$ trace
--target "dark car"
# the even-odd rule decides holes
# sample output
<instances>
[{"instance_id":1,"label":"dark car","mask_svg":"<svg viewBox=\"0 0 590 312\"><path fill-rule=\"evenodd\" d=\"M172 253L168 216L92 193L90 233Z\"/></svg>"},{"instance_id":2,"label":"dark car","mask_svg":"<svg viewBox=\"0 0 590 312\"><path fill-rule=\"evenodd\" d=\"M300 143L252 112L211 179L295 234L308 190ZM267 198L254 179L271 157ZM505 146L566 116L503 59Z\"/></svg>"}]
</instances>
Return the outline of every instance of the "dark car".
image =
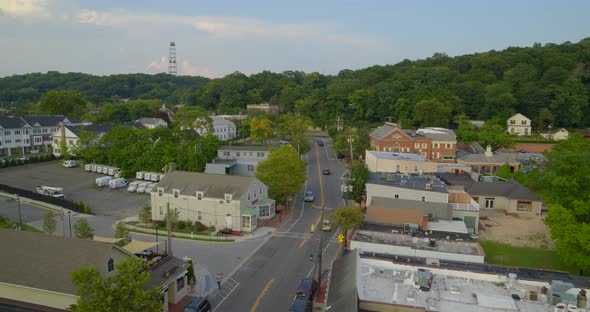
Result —
<instances>
[{"instance_id":1,"label":"dark car","mask_svg":"<svg viewBox=\"0 0 590 312\"><path fill-rule=\"evenodd\" d=\"M184 312L207 312L211 310L211 306L209 302L206 298L199 297L195 297L185 305L184 310Z\"/></svg>"},{"instance_id":2,"label":"dark car","mask_svg":"<svg viewBox=\"0 0 590 312\"><path fill-rule=\"evenodd\" d=\"M300 284L297 290L296 297L294 298L306 299L311 300L317 288L317 283L314 279L310 278L306 278L301 280Z\"/></svg>"},{"instance_id":3,"label":"dark car","mask_svg":"<svg viewBox=\"0 0 590 312\"><path fill-rule=\"evenodd\" d=\"M312 301L307 299L301 298L295 298L293 301L291 306L289 310L291 312L311 312L313 307Z\"/></svg>"},{"instance_id":4,"label":"dark car","mask_svg":"<svg viewBox=\"0 0 590 312\"><path fill-rule=\"evenodd\" d=\"M345 158L345 154L341 153L338 153L337 156L338 159L342 159Z\"/></svg>"},{"instance_id":5,"label":"dark car","mask_svg":"<svg viewBox=\"0 0 590 312\"><path fill-rule=\"evenodd\" d=\"M324 146L324 142L321 140L319 141L318 142L319 147L320 146Z\"/></svg>"},{"instance_id":6,"label":"dark car","mask_svg":"<svg viewBox=\"0 0 590 312\"><path fill-rule=\"evenodd\" d=\"M330 169L326 168L324 169L323 170L323 175L330 175Z\"/></svg>"}]
</instances>

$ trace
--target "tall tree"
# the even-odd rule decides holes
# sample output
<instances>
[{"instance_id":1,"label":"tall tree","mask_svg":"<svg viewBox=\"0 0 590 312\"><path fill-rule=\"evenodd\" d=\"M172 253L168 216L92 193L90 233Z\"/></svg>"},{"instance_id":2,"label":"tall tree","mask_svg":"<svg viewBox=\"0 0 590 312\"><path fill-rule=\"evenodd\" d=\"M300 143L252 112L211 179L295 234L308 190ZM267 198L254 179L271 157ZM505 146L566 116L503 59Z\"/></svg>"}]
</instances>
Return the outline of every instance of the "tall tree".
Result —
<instances>
[{"instance_id":1,"label":"tall tree","mask_svg":"<svg viewBox=\"0 0 590 312\"><path fill-rule=\"evenodd\" d=\"M451 108L447 105L443 103L436 99L432 99L428 100L423 100L417 103L414 108L414 121L422 127L447 127L451 116Z\"/></svg>"},{"instance_id":2,"label":"tall tree","mask_svg":"<svg viewBox=\"0 0 590 312\"><path fill-rule=\"evenodd\" d=\"M494 150L503 147L510 147L514 145L514 141L510 135L506 131L504 127L490 122L486 122L478 131L478 142L483 146L491 145Z\"/></svg>"},{"instance_id":3,"label":"tall tree","mask_svg":"<svg viewBox=\"0 0 590 312\"><path fill-rule=\"evenodd\" d=\"M251 137L254 141L262 143L272 138L274 131L272 123L269 119L263 118L254 118L250 120L250 127Z\"/></svg>"},{"instance_id":4,"label":"tall tree","mask_svg":"<svg viewBox=\"0 0 590 312\"><path fill-rule=\"evenodd\" d=\"M55 215L54 215L53 211L49 210L45 215L43 223L43 229L46 233L51 235L55 232L56 228L56 222L54 218Z\"/></svg>"},{"instance_id":5,"label":"tall tree","mask_svg":"<svg viewBox=\"0 0 590 312\"><path fill-rule=\"evenodd\" d=\"M78 269L72 273L72 283L78 288L76 294L79 298L76 304L70 306L70 311L75 312L114 311L153 311L151 312L160 311L161 306L160 297L158 289L145 289L150 277L150 273L145 264L140 260L136 258L130 258L115 265L115 274L105 277L95 268L91 267Z\"/></svg>"},{"instance_id":6,"label":"tall tree","mask_svg":"<svg viewBox=\"0 0 590 312\"><path fill-rule=\"evenodd\" d=\"M306 161L300 160L295 148L290 145L285 145L277 149L270 149L270 156L265 160L260 162L256 170L256 177L269 187L269 196L280 203L284 202L293 194L300 191L306 179Z\"/></svg>"},{"instance_id":7,"label":"tall tree","mask_svg":"<svg viewBox=\"0 0 590 312\"><path fill-rule=\"evenodd\" d=\"M82 96L78 92L70 90L51 90L44 95L39 104L40 111L45 114L54 114L65 115L78 118L82 116L86 111L87 103Z\"/></svg>"},{"instance_id":8,"label":"tall tree","mask_svg":"<svg viewBox=\"0 0 590 312\"><path fill-rule=\"evenodd\" d=\"M363 220L363 215L360 208L354 207L346 207L337 209L334 213L330 215L329 220L330 218L331 223L339 227L343 230L345 238L346 239L348 231L361 225ZM346 246L346 240L345 243Z\"/></svg>"},{"instance_id":9,"label":"tall tree","mask_svg":"<svg viewBox=\"0 0 590 312\"><path fill-rule=\"evenodd\" d=\"M94 235L94 231L86 219L87 218L81 218L75 223L74 228L74 232L76 237L81 239L85 239L92 238Z\"/></svg>"}]
</instances>

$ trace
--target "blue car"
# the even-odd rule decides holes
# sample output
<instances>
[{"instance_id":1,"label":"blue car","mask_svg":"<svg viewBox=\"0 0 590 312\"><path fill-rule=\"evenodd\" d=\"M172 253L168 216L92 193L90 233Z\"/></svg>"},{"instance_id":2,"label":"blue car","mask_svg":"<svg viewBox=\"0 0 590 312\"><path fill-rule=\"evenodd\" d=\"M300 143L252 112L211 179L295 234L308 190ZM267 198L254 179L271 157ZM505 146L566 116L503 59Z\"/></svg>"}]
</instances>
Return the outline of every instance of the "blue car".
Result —
<instances>
[{"instance_id":1,"label":"blue car","mask_svg":"<svg viewBox=\"0 0 590 312\"><path fill-rule=\"evenodd\" d=\"M206 298L199 297L195 297L185 305L184 310L184 312L207 312L211 310L211 306L209 302Z\"/></svg>"}]
</instances>

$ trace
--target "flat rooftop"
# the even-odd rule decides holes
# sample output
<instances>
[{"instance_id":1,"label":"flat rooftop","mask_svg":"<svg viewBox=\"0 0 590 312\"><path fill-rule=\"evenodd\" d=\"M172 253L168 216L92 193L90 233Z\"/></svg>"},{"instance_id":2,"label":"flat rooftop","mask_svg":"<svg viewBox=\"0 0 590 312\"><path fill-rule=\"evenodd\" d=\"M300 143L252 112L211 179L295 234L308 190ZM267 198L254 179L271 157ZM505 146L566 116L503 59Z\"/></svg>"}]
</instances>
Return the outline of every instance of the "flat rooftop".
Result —
<instances>
[{"instance_id":1,"label":"flat rooftop","mask_svg":"<svg viewBox=\"0 0 590 312\"><path fill-rule=\"evenodd\" d=\"M387 159L398 160L410 160L415 161L430 162L432 162L421 155L412 153L396 153L381 151L366 151L369 153L373 155L377 158Z\"/></svg>"},{"instance_id":2,"label":"flat rooftop","mask_svg":"<svg viewBox=\"0 0 590 312\"><path fill-rule=\"evenodd\" d=\"M364 258L357 258L357 276L356 285L361 305L364 301L423 308L428 311L481 312L508 311L546 312L547 295L541 293L541 287L550 288L550 284L546 282L531 281L518 279L511 279L507 276L432 268L393 263L388 261ZM419 267L428 270L434 274L429 292L420 290L415 281ZM531 291L535 291L539 295L536 301L528 299ZM578 294L579 289L572 288L566 292ZM514 300L513 295L519 296L520 300Z\"/></svg>"},{"instance_id":3,"label":"flat rooftop","mask_svg":"<svg viewBox=\"0 0 590 312\"><path fill-rule=\"evenodd\" d=\"M434 176L430 175L422 175L402 174L378 172L374 172L370 174L367 183L406 188L410 189L423 190L445 193L447 192L447 188L443 182ZM432 188L427 188L428 183L432 185Z\"/></svg>"},{"instance_id":4,"label":"flat rooftop","mask_svg":"<svg viewBox=\"0 0 590 312\"><path fill-rule=\"evenodd\" d=\"M408 247L415 249L461 254L470 255L483 255L483 248L476 242L444 240L436 239L436 244L431 247L428 237L413 237L409 235L396 233L389 233L373 231L358 230L352 235L351 240L362 242L364 242Z\"/></svg>"}]
</instances>

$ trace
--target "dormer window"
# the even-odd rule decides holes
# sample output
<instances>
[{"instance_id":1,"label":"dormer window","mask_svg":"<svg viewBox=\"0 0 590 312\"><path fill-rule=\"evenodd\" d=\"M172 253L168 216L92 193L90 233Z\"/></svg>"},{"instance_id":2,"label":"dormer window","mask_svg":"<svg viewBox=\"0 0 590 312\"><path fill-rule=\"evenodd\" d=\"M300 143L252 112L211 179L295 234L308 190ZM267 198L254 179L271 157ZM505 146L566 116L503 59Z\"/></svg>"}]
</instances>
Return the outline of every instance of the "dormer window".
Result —
<instances>
[{"instance_id":1,"label":"dormer window","mask_svg":"<svg viewBox=\"0 0 590 312\"><path fill-rule=\"evenodd\" d=\"M203 192L196 192L196 196L198 200L202 200L203 196Z\"/></svg>"},{"instance_id":2,"label":"dormer window","mask_svg":"<svg viewBox=\"0 0 590 312\"><path fill-rule=\"evenodd\" d=\"M225 201L226 203L230 203L232 199L232 195L230 194L226 194L224 195Z\"/></svg>"},{"instance_id":3,"label":"dormer window","mask_svg":"<svg viewBox=\"0 0 590 312\"><path fill-rule=\"evenodd\" d=\"M164 188L160 187L157 189L158 195L158 196L162 196L164 191Z\"/></svg>"},{"instance_id":4,"label":"dormer window","mask_svg":"<svg viewBox=\"0 0 590 312\"><path fill-rule=\"evenodd\" d=\"M177 189L173 189L173 194L174 198L178 198L179 196L180 191Z\"/></svg>"},{"instance_id":5,"label":"dormer window","mask_svg":"<svg viewBox=\"0 0 590 312\"><path fill-rule=\"evenodd\" d=\"M111 257L108 261L107 265L108 267L108 272L112 272L114 269L114 261Z\"/></svg>"}]
</instances>

